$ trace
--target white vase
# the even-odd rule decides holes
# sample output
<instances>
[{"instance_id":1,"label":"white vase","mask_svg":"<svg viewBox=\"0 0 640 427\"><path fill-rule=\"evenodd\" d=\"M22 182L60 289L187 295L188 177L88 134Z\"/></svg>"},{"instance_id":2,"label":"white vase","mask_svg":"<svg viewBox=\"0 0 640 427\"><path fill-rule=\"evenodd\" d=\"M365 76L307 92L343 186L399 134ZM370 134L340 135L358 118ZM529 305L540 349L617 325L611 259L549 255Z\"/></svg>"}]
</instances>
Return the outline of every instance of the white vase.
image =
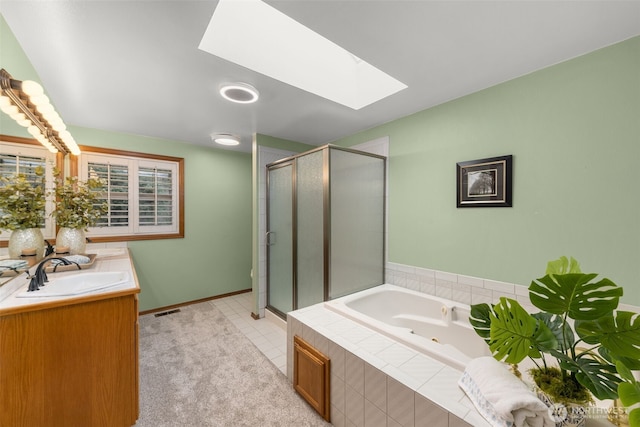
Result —
<instances>
[{"instance_id":1,"label":"white vase","mask_svg":"<svg viewBox=\"0 0 640 427\"><path fill-rule=\"evenodd\" d=\"M8 251L11 259L19 259L24 249L35 249L36 257L36 262L41 260L44 255L44 238L40 229L36 228L13 230L9 238Z\"/></svg>"},{"instance_id":2,"label":"white vase","mask_svg":"<svg viewBox=\"0 0 640 427\"><path fill-rule=\"evenodd\" d=\"M56 246L60 247L65 246L69 247L69 252L71 255L80 254L86 254L86 239L84 229L61 227L58 232L56 239Z\"/></svg>"},{"instance_id":3,"label":"white vase","mask_svg":"<svg viewBox=\"0 0 640 427\"><path fill-rule=\"evenodd\" d=\"M587 404L582 405L570 403L566 404L554 402L548 395L537 387L535 387L535 391L538 397L548 408L556 427L583 427L586 425L587 413Z\"/></svg>"}]
</instances>

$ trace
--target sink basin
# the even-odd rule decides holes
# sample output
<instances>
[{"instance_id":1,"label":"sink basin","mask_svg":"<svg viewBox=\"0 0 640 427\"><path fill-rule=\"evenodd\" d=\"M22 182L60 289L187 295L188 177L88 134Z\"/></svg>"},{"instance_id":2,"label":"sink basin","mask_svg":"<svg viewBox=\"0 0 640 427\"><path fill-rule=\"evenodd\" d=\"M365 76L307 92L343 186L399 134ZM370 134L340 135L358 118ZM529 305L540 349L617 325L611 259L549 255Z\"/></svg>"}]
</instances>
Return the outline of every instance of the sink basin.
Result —
<instances>
[{"instance_id":1,"label":"sink basin","mask_svg":"<svg viewBox=\"0 0 640 427\"><path fill-rule=\"evenodd\" d=\"M29 292L23 292L17 295L17 297L46 297L69 296L80 295L115 286L129 281L129 274L125 271L112 271L110 272L99 272L79 273L58 278L50 278L49 282L47 283L37 291Z\"/></svg>"}]
</instances>

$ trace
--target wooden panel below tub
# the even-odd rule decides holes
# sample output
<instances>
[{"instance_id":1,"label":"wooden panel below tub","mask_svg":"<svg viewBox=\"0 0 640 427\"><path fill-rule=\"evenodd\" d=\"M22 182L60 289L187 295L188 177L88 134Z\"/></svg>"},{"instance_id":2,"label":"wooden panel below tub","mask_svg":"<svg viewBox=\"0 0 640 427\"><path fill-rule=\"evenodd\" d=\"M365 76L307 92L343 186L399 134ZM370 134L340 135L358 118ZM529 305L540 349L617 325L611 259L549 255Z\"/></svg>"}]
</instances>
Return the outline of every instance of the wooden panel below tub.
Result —
<instances>
[{"instance_id":1,"label":"wooden panel below tub","mask_svg":"<svg viewBox=\"0 0 640 427\"><path fill-rule=\"evenodd\" d=\"M294 388L324 419L330 422L330 359L301 338L294 335Z\"/></svg>"}]
</instances>

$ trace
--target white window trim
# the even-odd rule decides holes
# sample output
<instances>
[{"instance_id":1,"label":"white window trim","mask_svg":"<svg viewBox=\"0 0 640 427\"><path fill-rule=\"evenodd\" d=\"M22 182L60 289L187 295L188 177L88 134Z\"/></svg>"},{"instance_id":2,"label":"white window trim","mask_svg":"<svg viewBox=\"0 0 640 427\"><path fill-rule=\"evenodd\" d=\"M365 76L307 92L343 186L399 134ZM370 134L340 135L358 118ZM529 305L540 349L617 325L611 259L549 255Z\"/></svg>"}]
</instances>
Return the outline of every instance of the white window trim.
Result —
<instances>
[{"instance_id":1,"label":"white window trim","mask_svg":"<svg viewBox=\"0 0 640 427\"><path fill-rule=\"evenodd\" d=\"M173 223L169 226L141 226L138 219L134 224L134 234L154 234L177 233L179 224L178 201L178 187L177 183L178 171L178 166L175 162L171 162L159 160L145 160L138 161L137 168L141 167L153 169L159 169L170 170L172 174L172 197L173 201L172 206L172 211ZM134 190L136 193L135 218L139 218L139 206L138 199L139 179L139 174L135 172L134 181Z\"/></svg>"},{"instance_id":2,"label":"white window trim","mask_svg":"<svg viewBox=\"0 0 640 427\"><path fill-rule=\"evenodd\" d=\"M131 218L137 218L137 212L133 212L132 200L133 178L132 178L135 162L131 159L121 156L105 154L83 154L78 157L79 165L79 169L78 176L81 181L85 181L89 178L88 173L88 163L105 163L111 165L127 166L128 170L128 182L129 222L127 227L89 227L87 233L87 237L96 237L134 234L134 230Z\"/></svg>"},{"instance_id":3,"label":"white window trim","mask_svg":"<svg viewBox=\"0 0 640 427\"><path fill-rule=\"evenodd\" d=\"M88 163L104 163L118 165L127 165L129 171L128 176L129 223L127 227L89 227L87 234L88 238L131 236L148 236L152 238L157 234L158 238L177 237L182 237L180 212L179 175L179 166L177 161L113 154L98 152L83 152L78 158L78 178L83 181L88 179ZM171 170L174 178L172 184L172 195L173 199L172 208L173 220L171 226L139 226L138 186L138 167L165 169Z\"/></svg>"},{"instance_id":4,"label":"white window trim","mask_svg":"<svg viewBox=\"0 0 640 427\"><path fill-rule=\"evenodd\" d=\"M47 149L43 147L41 148L36 145L23 144L0 140L0 152L6 154L23 156L40 157L45 159L45 169L46 189L49 190L53 188L54 184L53 169L56 164L56 154L52 153ZM50 214L55 209L53 196L48 196L46 200L45 211L45 227L41 229L45 239L55 239L55 222ZM12 232L11 230L0 230L0 240L8 240Z\"/></svg>"}]
</instances>

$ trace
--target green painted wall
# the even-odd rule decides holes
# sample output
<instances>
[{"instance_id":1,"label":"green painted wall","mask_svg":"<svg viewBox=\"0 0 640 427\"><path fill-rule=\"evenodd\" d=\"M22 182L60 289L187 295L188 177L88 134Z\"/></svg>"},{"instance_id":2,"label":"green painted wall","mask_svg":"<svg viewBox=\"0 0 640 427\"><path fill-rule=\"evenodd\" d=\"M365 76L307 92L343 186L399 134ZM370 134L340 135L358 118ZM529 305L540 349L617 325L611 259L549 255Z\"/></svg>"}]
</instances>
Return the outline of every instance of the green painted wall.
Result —
<instances>
[{"instance_id":1,"label":"green painted wall","mask_svg":"<svg viewBox=\"0 0 640 427\"><path fill-rule=\"evenodd\" d=\"M251 288L250 274L252 251L251 217L252 205L251 154L241 153L187 144L182 142L68 126L78 144L181 157L185 158L185 238L134 242L129 242L141 287L140 310L147 310ZM0 67L7 69L14 77L23 80L40 80L4 20L0 18ZM25 130L4 114L0 114L0 134L27 137L31 137Z\"/></svg>"},{"instance_id":2,"label":"green painted wall","mask_svg":"<svg viewBox=\"0 0 640 427\"><path fill-rule=\"evenodd\" d=\"M311 150L317 148L317 146L310 145L302 143L295 141L283 139L261 134L256 134L256 144L260 146L268 147L277 149L282 150L295 152L300 153Z\"/></svg>"},{"instance_id":3,"label":"green painted wall","mask_svg":"<svg viewBox=\"0 0 640 427\"><path fill-rule=\"evenodd\" d=\"M4 68L8 72L17 79L24 80L32 80L40 82L40 78L30 62L1 14L0 15L0 68ZM4 113L0 112L0 134L5 134L23 137L32 138L25 128L21 127L17 123Z\"/></svg>"},{"instance_id":4,"label":"green painted wall","mask_svg":"<svg viewBox=\"0 0 640 427\"><path fill-rule=\"evenodd\" d=\"M140 301L141 311L251 288L251 217L252 205L251 154L192 145L176 141L107 132L70 126L70 131L80 145L88 145L181 157L185 158L185 238L129 242L142 290Z\"/></svg>"},{"instance_id":5,"label":"green painted wall","mask_svg":"<svg viewBox=\"0 0 640 427\"><path fill-rule=\"evenodd\" d=\"M386 135L390 137L388 235L389 261L484 278L528 285L532 278L543 275L547 261L562 255L573 256L581 262L583 270L601 273L625 288L624 302L640 306L640 194L638 190L638 166L640 162L640 36L626 41L343 139L335 144L350 146ZM456 208L456 162L503 155L514 155L513 208Z\"/></svg>"}]
</instances>

